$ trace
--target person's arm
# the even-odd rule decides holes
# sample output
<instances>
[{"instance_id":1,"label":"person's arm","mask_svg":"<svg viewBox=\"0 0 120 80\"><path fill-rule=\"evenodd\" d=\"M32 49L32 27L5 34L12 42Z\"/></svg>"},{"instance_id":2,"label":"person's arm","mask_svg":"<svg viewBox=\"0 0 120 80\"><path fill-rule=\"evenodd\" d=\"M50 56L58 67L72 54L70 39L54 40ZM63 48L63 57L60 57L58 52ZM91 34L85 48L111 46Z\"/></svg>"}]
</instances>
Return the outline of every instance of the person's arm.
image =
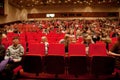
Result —
<instances>
[{"instance_id":1,"label":"person's arm","mask_svg":"<svg viewBox=\"0 0 120 80\"><path fill-rule=\"evenodd\" d=\"M24 50L23 46L20 46L20 54L19 52L20 56L24 55Z\"/></svg>"},{"instance_id":2,"label":"person's arm","mask_svg":"<svg viewBox=\"0 0 120 80\"><path fill-rule=\"evenodd\" d=\"M59 41L59 45L60 44L64 43L64 39L62 39Z\"/></svg>"},{"instance_id":3,"label":"person's arm","mask_svg":"<svg viewBox=\"0 0 120 80\"><path fill-rule=\"evenodd\" d=\"M108 53L108 55L113 56L120 56L120 54L118 54L116 53L118 45L116 44L114 44L114 45Z\"/></svg>"},{"instance_id":4,"label":"person's arm","mask_svg":"<svg viewBox=\"0 0 120 80\"><path fill-rule=\"evenodd\" d=\"M9 46L6 51L4 59L6 59L10 58L10 53Z\"/></svg>"},{"instance_id":5,"label":"person's arm","mask_svg":"<svg viewBox=\"0 0 120 80\"><path fill-rule=\"evenodd\" d=\"M20 57L19 59L11 59L15 62L20 62L21 61Z\"/></svg>"},{"instance_id":6,"label":"person's arm","mask_svg":"<svg viewBox=\"0 0 120 80\"><path fill-rule=\"evenodd\" d=\"M108 54L108 55L113 56L120 56L120 54L117 54L113 52L109 51Z\"/></svg>"}]
</instances>

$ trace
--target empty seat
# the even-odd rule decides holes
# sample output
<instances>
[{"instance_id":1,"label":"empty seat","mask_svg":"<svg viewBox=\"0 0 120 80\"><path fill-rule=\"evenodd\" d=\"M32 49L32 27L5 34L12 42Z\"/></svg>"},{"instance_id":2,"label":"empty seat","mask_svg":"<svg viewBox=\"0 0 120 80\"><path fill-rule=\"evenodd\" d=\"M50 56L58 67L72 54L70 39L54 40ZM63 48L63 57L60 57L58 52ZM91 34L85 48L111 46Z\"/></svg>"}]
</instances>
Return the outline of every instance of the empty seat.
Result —
<instances>
[{"instance_id":1,"label":"empty seat","mask_svg":"<svg viewBox=\"0 0 120 80\"><path fill-rule=\"evenodd\" d=\"M22 67L24 72L32 73L36 73L34 74L39 75L40 72L41 74L42 70L42 65L41 56L39 55L24 55L22 59Z\"/></svg>"},{"instance_id":2,"label":"empty seat","mask_svg":"<svg viewBox=\"0 0 120 80\"><path fill-rule=\"evenodd\" d=\"M114 69L115 59L113 57L105 56L95 56L92 58L91 67L91 73L95 75L96 76L103 75L107 74L105 75L112 75L113 71L114 73Z\"/></svg>"},{"instance_id":3,"label":"empty seat","mask_svg":"<svg viewBox=\"0 0 120 80\"><path fill-rule=\"evenodd\" d=\"M59 44L55 43L57 44L49 44L48 55L55 55L64 56L65 54L65 48L64 44Z\"/></svg>"},{"instance_id":4,"label":"empty seat","mask_svg":"<svg viewBox=\"0 0 120 80\"><path fill-rule=\"evenodd\" d=\"M114 71L114 58L109 56L107 56L107 52L104 44L91 44L89 48L89 55L91 58L91 64L90 69L91 67L91 73L97 77L100 75L106 75L104 74L108 75L113 73L112 72Z\"/></svg>"},{"instance_id":5,"label":"empty seat","mask_svg":"<svg viewBox=\"0 0 120 80\"><path fill-rule=\"evenodd\" d=\"M44 44L36 43L33 43L29 44L29 48L28 46L29 50L29 54L37 54L44 55L45 53L45 45Z\"/></svg>"},{"instance_id":6,"label":"empty seat","mask_svg":"<svg viewBox=\"0 0 120 80\"><path fill-rule=\"evenodd\" d=\"M75 75L77 78L78 75L87 73L87 59L85 49L85 45L83 44L70 44L68 48L69 59L68 63L69 61L68 66L68 73L71 74Z\"/></svg>"},{"instance_id":7,"label":"empty seat","mask_svg":"<svg viewBox=\"0 0 120 80\"><path fill-rule=\"evenodd\" d=\"M106 45L104 44L90 44L89 47L89 56L92 56L90 57L95 56L107 56L107 54Z\"/></svg>"},{"instance_id":8,"label":"empty seat","mask_svg":"<svg viewBox=\"0 0 120 80\"><path fill-rule=\"evenodd\" d=\"M85 45L83 44L69 44L68 50L68 54L71 56L86 56Z\"/></svg>"},{"instance_id":9,"label":"empty seat","mask_svg":"<svg viewBox=\"0 0 120 80\"><path fill-rule=\"evenodd\" d=\"M44 69L46 73L54 74L58 75L59 74L63 74L65 70L65 64L64 59L65 51L64 44L49 44L48 55L46 56L44 56L43 60L44 58L44 65L45 69Z\"/></svg>"}]
</instances>

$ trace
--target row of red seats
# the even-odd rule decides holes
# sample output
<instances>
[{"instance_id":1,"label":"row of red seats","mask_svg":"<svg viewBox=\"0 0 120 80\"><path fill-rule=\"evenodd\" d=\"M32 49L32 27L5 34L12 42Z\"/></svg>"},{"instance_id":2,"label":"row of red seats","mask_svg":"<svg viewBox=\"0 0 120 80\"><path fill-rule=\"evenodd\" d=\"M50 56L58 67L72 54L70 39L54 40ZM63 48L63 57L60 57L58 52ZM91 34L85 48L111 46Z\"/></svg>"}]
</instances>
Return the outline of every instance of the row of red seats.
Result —
<instances>
[{"instance_id":1,"label":"row of red seats","mask_svg":"<svg viewBox=\"0 0 120 80\"><path fill-rule=\"evenodd\" d=\"M40 45L40 42L34 41L34 40L30 40L27 42L25 40L22 40L20 39L20 42L23 46L24 48L26 53L27 48L30 48L29 50L31 50L31 48L33 48L34 51L34 48L37 49L38 48L38 50L36 50L37 53L40 51L39 48L40 46L42 46L42 45ZM6 49L7 47L12 44L12 40L7 40L7 38L5 40L2 40L2 44L5 46ZM101 43L92 44L90 45L90 49L89 50L91 50L89 53L91 53L92 50L91 50L91 46L95 45L94 46L101 46L101 45L104 45L104 48L105 48L105 43L102 42ZM80 48L82 44L80 44L80 43L78 44L77 42L76 44L73 45L72 46L75 46L77 48L77 47ZM114 45L114 43L111 43L109 44L109 50L112 48L113 45ZM70 52L72 49L73 51L77 51L77 50L75 50L73 48L69 49ZM103 47L100 47L100 51L103 51L103 49L102 49ZM53 44L53 43L50 43L49 48L51 48L50 46L51 46L51 44ZM58 43L56 42L56 46ZM31 45L35 47L31 47ZM94 51L97 50L95 49ZM85 50L84 48L83 50ZM28 46L27 46L28 43ZM31 43L33 43L31 44ZM102 44L100 45L100 44ZM106 51L104 50L104 51ZM39 45L39 46L38 45ZM70 45L71 46L71 45ZM37 46L38 46L38 47ZM44 47L44 46L43 46ZM78 46L79 46L79 47ZM53 48L54 49L54 48ZM78 49L79 50L79 49ZM38 51L38 52L37 51Z\"/></svg>"},{"instance_id":2,"label":"row of red seats","mask_svg":"<svg viewBox=\"0 0 120 80\"><path fill-rule=\"evenodd\" d=\"M53 39L59 40L63 38L64 38L65 33L64 35L64 33L58 34L55 32L50 32L49 34L45 34L41 32L24 32L20 34L19 35L11 32L12 33L8 33L7 36L7 37L10 41L14 36L19 36L20 38L24 40L26 36L28 42L28 40L35 40L37 39L39 41L40 41L42 36L46 36L48 39L48 41L55 40ZM114 43L118 40L116 39L118 38L114 37L112 38L111 39L112 43ZM83 40L83 38L79 38L78 41L78 42L82 42Z\"/></svg>"},{"instance_id":3,"label":"row of red seats","mask_svg":"<svg viewBox=\"0 0 120 80\"><path fill-rule=\"evenodd\" d=\"M90 53L87 55L92 56L107 56L107 54L106 45L104 44L90 44L88 53ZM68 48L68 52L69 56L84 56L82 55L86 56L86 48L84 44L69 44ZM65 48L64 44L49 44L48 51L48 55L63 55L64 57L65 53ZM32 43L28 46L29 50L28 54L40 54L44 56L45 54L45 45L44 44L36 43Z\"/></svg>"},{"instance_id":4,"label":"row of red seats","mask_svg":"<svg viewBox=\"0 0 120 80\"><path fill-rule=\"evenodd\" d=\"M50 44L49 46L48 55L44 55L45 49L44 44L41 44L31 43L29 49L29 53L23 56L22 65L21 65L24 72L35 73L37 74L35 75L40 75L38 74L44 72L46 73L59 75L57 74L64 74L66 71L69 74L75 75L75 77L82 74L91 73L98 76L100 75L107 74L112 74L113 71L114 73L114 58L109 56L107 56L107 52L104 44L91 44L89 50L89 56L91 57L86 56L85 45L83 44L70 44L68 48L69 50L68 54L66 57L64 48L65 49L63 44Z\"/></svg>"},{"instance_id":5,"label":"row of red seats","mask_svg":"<svg viewBox=\"0 0 120 80\"><path fill-rule=\"evenodd\" d=\"M14 27L16 28L20 31L22 32L35 31L39 31L40 30L38 26L33 24L18 24Z\"/></svg>"}]
</instances>

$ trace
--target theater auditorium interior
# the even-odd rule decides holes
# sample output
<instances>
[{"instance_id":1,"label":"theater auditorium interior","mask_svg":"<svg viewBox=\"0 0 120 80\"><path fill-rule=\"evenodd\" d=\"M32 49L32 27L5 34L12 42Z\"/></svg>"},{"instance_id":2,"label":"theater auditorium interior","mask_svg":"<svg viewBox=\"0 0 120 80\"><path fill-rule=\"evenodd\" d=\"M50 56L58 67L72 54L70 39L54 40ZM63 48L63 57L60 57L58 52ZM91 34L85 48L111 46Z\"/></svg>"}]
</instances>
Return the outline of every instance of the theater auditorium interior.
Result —
<instances>
[{"instance_id":1,"label":"theater auditorium interior","mask_svg":"<svg viewBox=\"0 0 120 80\"><path fill-rule=\"evenodd\" d=\"M74 79L81 80L120 80L120 0L0 0L0 80L76 80ZM17 66L14 69L13 66ZM17 63L18 58L20 59ZM20 49L18 50L19 45ZM4 52L2 51L4 48ZM9 57L6 59L5 57ZM5 65L5 61L7 61L6 63Z\"/></svg>"}]
</instances>

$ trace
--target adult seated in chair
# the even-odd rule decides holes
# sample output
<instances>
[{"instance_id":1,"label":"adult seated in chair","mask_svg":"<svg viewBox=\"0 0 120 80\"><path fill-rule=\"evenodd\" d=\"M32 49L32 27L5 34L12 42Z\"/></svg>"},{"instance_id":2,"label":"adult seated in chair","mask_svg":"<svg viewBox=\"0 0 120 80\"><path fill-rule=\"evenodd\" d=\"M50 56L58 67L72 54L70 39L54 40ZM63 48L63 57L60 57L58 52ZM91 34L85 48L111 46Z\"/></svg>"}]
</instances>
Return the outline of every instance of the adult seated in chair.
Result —
<instances>
[{"instance_id":1,"label":"adult seated in chair","mask_svg":"<svg viewBox=\"0 0 120 80\"><path fill-rule=\"evenodd\" d=\"M111 50L110 50L108 54L114 57L115 57L115 68L120 70L120 34L117 39L117 43L115 43ZM120 80L118 79L119 77L118 72L116 72L112 74L116 74L116 76L117 80Z\"/></svg>"},{"instance_id":2,"label":"adult seated in chair","mask_svg":"<svg viewBox=\"0 0 120 80\"><path fill-rule=\"evenodd\" d=\"M46 36L42 36L41 38L41 42L39 42L45 45L45 55L49 54L48 53L48 47L49 45L48 40Z\"/></svg>"},{"instance_id":3,"label":"adult seated in chair","mask_svg":"<svg viewBox=\"0 0 120 80\"><path fill-rule=\"evenodd\" d=\"M61 44L64 44L65 46L65 52L68 53L68 45L72 42L70 41L70 37L67 33L64 37L64 39L62 39L58 42Z\"/></svg>"},{"instance_id":4,"label":"adult seated in chair","mask_svg":"<svg viewBox=\"0 0 120 80\"><path fill-rule=\"evenodd\" d=\"M115 67L119 69L120 69L120 35L117 40L117 43L115 43L111 50L110 50L108 54L114 57L115 57Z\"/></svg>"},{"instance_id":5,"label":"adult seated in chair","mask_svg":"<svg viewBox=\"0 0 120 80\"><path fill-rule=\"evenodd\" d=\"M19 43L19 38L18 37L14 37L13 40L13 41L12 45L9 46L6 51L5 58L2 62L1 60L0 67L0 71L6 74L6 76L8 79L11 78L11 77L13 73L13 69L14 69L21 64L21 61L22 57L21 57L24 53L24 49L22 45L20 44Z\"/></svg>"}]
</instances>

